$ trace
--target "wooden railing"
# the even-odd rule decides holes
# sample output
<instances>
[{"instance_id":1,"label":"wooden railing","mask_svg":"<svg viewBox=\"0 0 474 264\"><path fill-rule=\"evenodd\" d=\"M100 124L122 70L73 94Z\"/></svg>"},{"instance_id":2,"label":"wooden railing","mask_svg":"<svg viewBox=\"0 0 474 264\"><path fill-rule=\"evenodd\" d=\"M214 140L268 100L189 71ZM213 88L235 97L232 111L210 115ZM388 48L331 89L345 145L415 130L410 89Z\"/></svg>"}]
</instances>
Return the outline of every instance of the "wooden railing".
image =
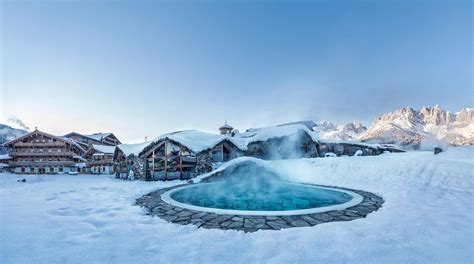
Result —
<instances>
[{"instance_id":1,"label":"wooden railing","mask_svg":"<svg viewBox=\"0 0 474 264\"><path fill-rule=\"evenodd\" d=\"M61 142L35 142L31 143L23 142L19 142L15 144L15 147L63 147L67 145Z\"/></svg>"},{"instance_id":2,"label":"wooden railing","mask_svg":"<svg viewBox=\"0 0 474 264\"><path fill-rule=\"evenodd\" d=\"M40 157L55 156L72 156L79 155L73 152L12 152L8 154L13 157L23 157L30 156L35 157L42 156Z\"/></svg>"},{"instance_id":3,"label":"wooden railing","mask_svg":"<svg viewBox=\"0 0 474 264\"><path fill-rule=\"evenodd\" d=\"M85 163L89 166L93 166L108 165L114 165L114 162L111 160L90 160L92 161L88 161Z\"/></svg>"},{"instance_id":4,"label":"wooden railing","mask_svg":"<svg viewBox=\"0 0 474 264\"><path fill-rule=\"evenodd\" d=\"M8 163L11 166L73 166L77 163L76 162L72 161L46 161L42 162L28 161L13 161Z\"/></svg>"}]
</instances>

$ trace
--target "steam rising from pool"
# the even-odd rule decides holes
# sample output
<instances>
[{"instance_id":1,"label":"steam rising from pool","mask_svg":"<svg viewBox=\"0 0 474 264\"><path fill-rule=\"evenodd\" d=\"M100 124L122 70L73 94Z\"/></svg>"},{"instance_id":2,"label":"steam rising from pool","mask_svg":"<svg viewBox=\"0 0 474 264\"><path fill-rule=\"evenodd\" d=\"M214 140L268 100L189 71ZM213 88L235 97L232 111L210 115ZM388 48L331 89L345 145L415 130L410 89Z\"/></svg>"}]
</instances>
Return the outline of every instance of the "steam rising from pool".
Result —
<instances>
[{"instance_id":1,"label":"steam rising from pool","mask_svg":"<svg viewBox=\"0 0 474 264\"><path fill-rule=\"evenodd\" d=\"M355 198L350 194L344 191L335 190L335 189L282 181L277 175L265 169L253 162L244 162L227 170L220 174L207 179L207 183L196 184L182 187L170 191L164 194L166 200L171 202L176 201L182 206L192 206L197 207L191 209L200 210L204 208L213 208L225 210L240 210L274 212L293 211L329 207L344 204Z\"/></svg>"}]
</instances>

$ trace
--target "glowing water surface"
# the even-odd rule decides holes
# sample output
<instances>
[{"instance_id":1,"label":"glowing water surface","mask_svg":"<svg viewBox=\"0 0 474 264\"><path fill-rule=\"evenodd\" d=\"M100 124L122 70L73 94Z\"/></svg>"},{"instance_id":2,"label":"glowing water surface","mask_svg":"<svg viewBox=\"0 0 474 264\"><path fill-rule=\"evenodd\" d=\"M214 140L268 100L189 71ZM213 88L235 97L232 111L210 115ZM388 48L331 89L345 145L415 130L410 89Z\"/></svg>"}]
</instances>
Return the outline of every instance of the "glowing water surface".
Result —
<instances>
[{"instance_id":1,"label":"glowing water surface","mask_svg":"<svg viewBox=\"0 0 474 264\"><path fill-rule=\"evenodd\" d=\"M331 206L346 203L354 198L349 194L342 192L320 188L311 185L295 184L283 182L276 182L257 188L250 186L245 187L237 185L232 185L224 182L222 183L216 183L196 184L183 189L177 190L169 195L171 198L181 203L202 207L216 208L220 209L237 210L268 211L282 211L297 210Z\"/></svg>"}]
</instances>

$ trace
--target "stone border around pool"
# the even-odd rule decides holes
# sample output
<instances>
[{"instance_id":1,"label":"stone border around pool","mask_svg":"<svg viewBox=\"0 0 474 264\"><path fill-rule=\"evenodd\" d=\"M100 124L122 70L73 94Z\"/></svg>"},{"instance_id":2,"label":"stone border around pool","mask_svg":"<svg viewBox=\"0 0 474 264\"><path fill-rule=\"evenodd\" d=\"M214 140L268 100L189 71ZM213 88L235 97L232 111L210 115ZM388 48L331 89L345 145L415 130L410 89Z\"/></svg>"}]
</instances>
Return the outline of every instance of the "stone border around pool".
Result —
<instances>
[{"instance_id":1,"label":"stone border around pool","mask_svg":"<svg viewBox=\"0 0 474 264\"><path fill-rule=\"evenodd\" d=\"M148 215L157 216L169 222L184 225L192 224L207 229L236 230L247 232L254 232L260 230L278 230L286 228L303 227L312 226L328 222L347 221L365 217L370 213L376 211L381 208L384 201L381 197L369 192L332 186L314 185L315 186L337 188L354 192L362 196L363 198L362 202L352 207L347 208L343 210L337 210L320 213L284 216L232 215L218 214L192 210L171 205L161 199L161 195L168 191L189 184L184 184L154 191L143 196L136 200L136 204L146 209Z\"/></svg>"}]
</instances>

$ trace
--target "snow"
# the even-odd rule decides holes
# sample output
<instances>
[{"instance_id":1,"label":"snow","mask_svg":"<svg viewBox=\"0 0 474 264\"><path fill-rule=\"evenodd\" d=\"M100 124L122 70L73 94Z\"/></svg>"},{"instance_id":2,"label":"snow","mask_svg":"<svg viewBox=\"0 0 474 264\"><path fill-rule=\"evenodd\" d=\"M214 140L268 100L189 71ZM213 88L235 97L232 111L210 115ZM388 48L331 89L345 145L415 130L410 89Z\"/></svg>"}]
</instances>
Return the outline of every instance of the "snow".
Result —
<instances>
[{"instance_id":1,"label":"snow","mask_svg":"<svg viewBox=\"0 0 474 264\"><path fill-rule=\"evenodd\" d=\"M322 140L318 140L322 143L331 144L342 144L357 145L363 147L375 148L379 148L384 147L380 144L377 144L361 142L357 141L338 140L329 140L326 139ZM389 144L385 144L383 145L390 146L390 144Z\"/></svg>"},{"instance_id":2,"label":"snow","mask_svg":"<svg viewBox=\"0 0 474 264\"><path fill-rule=\"evenodd\" d=\"M203 132L196 130L189 130L179 131L163 135L153 140L153 142L157 142L166 139L166 138L180 143L196 153L198 153L204 150L212 148L223 141L228 140L242 150L246 150L248 145L253 142L261 141L265 141L271 138L278 137L290 136L297 133L301 130L306 132L313 140L318 141L318 134L314 132L304 125L300 124L289 124L291 125L269 126L271 127L255 128L249 129L243 133L239 133L234 136L224 135L220 135Z\"/></svg>"},{"instance_id":3,"label":"snow","mask_svg":"<svg viewBox=\"0 0 474 264\"><path fill-rule=\"evenodd\" d=\"M107 137L111 135L113 133L96 133L88 135L83 135L97 141L102 141L102 139Z\"/></svg>"},{"instance_id":4,"label":"snow","mask_svg":"<svg viewBox=\"0 0 474 264\"><path fill-rule=\"evenodd\" d=\"M114 146L98 145L93 144L92 147L99 152L106 154L113 154L115 150L116 147Z\"/></svg>"},{"instance_id":5,"label":"snow","mask_svg":"<svg viewBox=\"0 0 474 264\"><path fill-rule=\"evenodd\" d=\"M3 143L4 146L11 143L22 139L32 134L36 133L40 133L49 137L63 141L70 142L68 143L73 144L77 147L82 151L85 152L85 149L81 146L78 143L78 142L69 138L61 136L56 136L42 131L36 130L33 131L28 133L27 133L19 137L12 139L9 141Z\"/></svg>"},{"instance_id":6,"label":"snow","mask_svg":"<svg viewBox=\"0 0 474 264\"><path fill-rule=\"evenodd\" d=\"M314 130L319 133L320 139L335 140L351 140L368 141L381 143L388 142L394 142L401 145L429 145L433 141L454 145L465 145L474 144L474 108L464 108L460 111L453 114L452 112L442 110L438 104L433 107L423 107L419 110L415 110L409 107L402 108L392 112L384 114L376 119L367 129L358 122L349 123L344 125L334 125L333 123L326 121L318 123Z\"/></svg>"},{"instance_id":7,"label":"snow","mask_svg":"<svg viewBox=\"0 0 474 264\"><path fill-rule=\"evenodd\" d=\"M434 155L430 152L412 152L372 156L263 161L247 157L238 158L222 165L220 170L244 161L253 160L293 181L346 187L370 191L381 196L386 200L382 208L364 218L348 222L335 222L318 225L314 227L294 228L277 231L260 231L253 233L200 229L192 225L183 226L169 223L156 217L148 217L141 208L134 205L135 199L148 192L153 190L183 183L179 181L165 182L122 181L107 176L91 175L63 175L25 176L0 173L0 263L7 263L188 263L363 263L471 263L474 258L474 177L474 146L447 149L442 154ZM26 184L16 181L26 177Z\"/></svg>"},{"instance_id":8,"label":"snow","mask_svg":"<svg viewBox=\"0 0 474 264\"><path fill-rule=\"evenodd\" d=\"M9 156L9 154L4 154L0 155L0 160L7 160L12 158L13 157Z\"/></svg>"},{"instance_id":9,"label":"snow","mask_svg":"<svg viewBox=\"0 0 474 264\"><path fill-rule=\"evenodd\" d=\"M237 134L231 138L234 143L242 149L245 150L250 143L254 142L265 141L271 138L277 138L289 136L296 134L299 131L303 131L307 133L314 141L318 141L319 139L318 133L311 130L306 126L302 124L290 124L288 125L273 126L258 128L252 128L243 133Z\"/></svg>"},{"instance_id":10,"label":"snow","mask_svg":"<svg viewBox=\"0 0 474 264\"><path fill-rule=\"evenodd\" d=\"M121 150L124 154L126 156L133 155L138 156L139 153L146 147L152 143L152 141L147 141L147 142L132 144L123 144L117 145L117 148Z\"/></svg>"},{"instance_id":11,"label":"snow","mask_svg":"<svg viewBox=\"0 0 474 264\"><path fill-rule=\"evenodd\" d=\"M192 151L198 153L204 150L212 148L227 138L226 136L219 135L200 131L196 130L186 130L180 131L165 134L155 139L154 142L160 141L166 139L172 140L178 142Z\"/></svg>"},{"instance_id":12,"label":"snow","mask_svg":"<svg viewBox=\"0 0 474 264\"><path fill-rule=\"evenodd\" d=\"M142 143L136 144L122 144L117 146L127 157L131 154L136 155L140 154L144 149L150 145L163 140L167 139L172 140L178 142L192 151L198 153L204 150L212 148L216 145L229 138L225 136L214 134L204 132L196 130L183 130L185 131L180 131L164 134L150 141Z\"/></svg>"}]
</instances>

